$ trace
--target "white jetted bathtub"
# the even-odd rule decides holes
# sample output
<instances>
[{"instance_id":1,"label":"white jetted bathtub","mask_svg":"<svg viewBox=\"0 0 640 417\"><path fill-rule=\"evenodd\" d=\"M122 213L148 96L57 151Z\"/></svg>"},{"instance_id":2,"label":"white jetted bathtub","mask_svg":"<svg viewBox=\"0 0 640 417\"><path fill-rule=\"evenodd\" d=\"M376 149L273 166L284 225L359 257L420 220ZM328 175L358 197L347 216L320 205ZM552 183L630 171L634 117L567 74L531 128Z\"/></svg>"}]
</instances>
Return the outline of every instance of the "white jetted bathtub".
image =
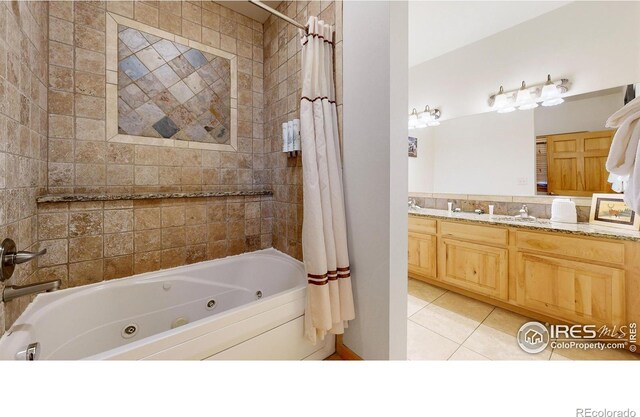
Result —
<instances>
[{"instance_id":1,"label":"white jetted bathtub","mask_svg":"<svg viewBox=\"0 0 640 417\"><path fill-rule=\"evenodd\" d=\"M334 353L334 336L314 346L303 337L303 316L306 292L306 277L302 263L273 249L259 251L87 286L38 295L26 310L0 340L0 359L24 359L28 356L38 360L49 359L312 359L322 359Z\"/></svg>"}]
</instances>

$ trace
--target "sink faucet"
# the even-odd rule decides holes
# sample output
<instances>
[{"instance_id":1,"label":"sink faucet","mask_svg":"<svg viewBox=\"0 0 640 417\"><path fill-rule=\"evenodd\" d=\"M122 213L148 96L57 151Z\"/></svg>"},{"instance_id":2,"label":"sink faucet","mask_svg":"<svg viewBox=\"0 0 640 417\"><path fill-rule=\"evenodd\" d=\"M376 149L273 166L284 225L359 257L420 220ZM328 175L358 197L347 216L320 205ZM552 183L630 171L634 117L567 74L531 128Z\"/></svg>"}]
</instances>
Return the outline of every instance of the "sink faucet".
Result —
<instances>
[{"instance_id":1,"label":"sink faucet","mask_svg":"<svg viewBox=\"0 0 640 417\"><path fill-rule=\"evenodd\" d=\"M529 218L528 208L526 204L523 204L521 209L519 211L519 217L522 218Z\"/></svg>"},{"instance_id":2,"label":"sink faucet","mask_svg":"<svg viewBox=\"0 0 640 417\"><path fill-rule=\"evenodd\" d=\"M408 208L411 209L417 209L421 207L417 206L415 199L411 198L413 199L409 199L408 204Z\"/></svg>"},{"instance_id":3,"label":"sink faucet","mask_svg":"<svg viewBox=\"0 0 640 417\"><path fill-rule=\"evenodd\" d=\"M4 288L2 295L2 301L5 302L12 300L16 298L32 294L43 292L51 292L55 291L59 289L61 284L61 280L57 279L59 280L54 280L45 282L22 286L9 286Z\"/></svg>"}]
</instances>

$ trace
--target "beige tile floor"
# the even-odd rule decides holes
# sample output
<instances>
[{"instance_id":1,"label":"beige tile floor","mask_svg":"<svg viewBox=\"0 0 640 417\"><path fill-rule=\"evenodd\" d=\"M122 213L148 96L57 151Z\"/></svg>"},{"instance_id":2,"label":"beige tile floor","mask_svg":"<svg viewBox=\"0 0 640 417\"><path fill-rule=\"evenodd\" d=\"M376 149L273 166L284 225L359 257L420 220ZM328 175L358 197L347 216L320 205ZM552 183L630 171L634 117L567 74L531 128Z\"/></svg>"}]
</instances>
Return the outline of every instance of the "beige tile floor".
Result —
<instances>
[{"instance_id":1,"label":"beige tile floor","mask_svg":"<svg viewBox=\"0 0 640 417\"><path fill-rule=\"evenodd\" d=\"M408 290L408 339L407 356L409 360L633 360L640 359L640 355L633 354L627 351L559 350L548 349L536 355L525 353L517 344L515 335L520 326L531 319L508 311L413 279L409 279Z\"/></svg>"}]
</instances>

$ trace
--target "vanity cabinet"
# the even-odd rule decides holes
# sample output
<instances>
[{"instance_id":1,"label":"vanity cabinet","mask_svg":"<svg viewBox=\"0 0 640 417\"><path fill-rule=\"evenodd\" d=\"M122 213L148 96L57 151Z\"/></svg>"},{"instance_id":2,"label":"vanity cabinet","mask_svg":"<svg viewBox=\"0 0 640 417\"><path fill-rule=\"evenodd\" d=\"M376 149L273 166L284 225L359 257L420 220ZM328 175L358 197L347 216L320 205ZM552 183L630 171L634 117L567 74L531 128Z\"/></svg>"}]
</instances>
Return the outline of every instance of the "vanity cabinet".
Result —
<instances>
[{"instance_id":1,"label":"vanity cabinet","mask_svg":"<svg viewBox=\"0 0 640 417\"><path fill-rule=\"evenodd\" d=\"M508 230L504 228L440 221L439 267L441 272L437 278L443 281L480 294L506 300L508 296L508 253L506 247L508 243Z\"/></svg>"},{"instance_id":2,"label":"vanity cabinet","mask_svg":"<svg viewBox=\"0 0 640 417\"><path fill-rule=\"evenodd\" d=\"M591 324L621 325L640 320L640 305L635 302L640 294L640 242L627 241L587 236L574 236L552 231L540 231L502 225L486 225L463 221L415 216L409 215L409 276L526 315L546 321Z\"/></svg>"},{"instance_id":3,"label":"vanity cabinet","mask_svg":"<svg viewBox=\"0 0 640 417\"><path fill-rule=\"evenodd\" d=\"M508 296L508 257L507 250L490 246L462 241L455 239L442 238L439 250L441 270L440 280L480 294L506 300Z\"/></svg>"},{"instance_id":4,"label":"vanity cabinet","mask_svg":"<svg viewBox=\"0 0 640 417\"><path fill-rule=\"evenodd\" d=\"M408 238L408 268L410 273L414 273L425 277L432 278L436 278L436 267L437 263L436 258L436 236L432 235L424 235L410 232Z\"/></svg>"},{"instance_id":5,"label":"vanity cabinet","mask_svg":"<svg viewBox=\"0 0 640 417\"><path fill-rule=\"evenodd\" d=\"M571 322L589 324L605 324L620 325L625 324L625 272L621 269L522 252L518 252L517 259L516 301L518 305Z\"/></svg>"}]
</instances>

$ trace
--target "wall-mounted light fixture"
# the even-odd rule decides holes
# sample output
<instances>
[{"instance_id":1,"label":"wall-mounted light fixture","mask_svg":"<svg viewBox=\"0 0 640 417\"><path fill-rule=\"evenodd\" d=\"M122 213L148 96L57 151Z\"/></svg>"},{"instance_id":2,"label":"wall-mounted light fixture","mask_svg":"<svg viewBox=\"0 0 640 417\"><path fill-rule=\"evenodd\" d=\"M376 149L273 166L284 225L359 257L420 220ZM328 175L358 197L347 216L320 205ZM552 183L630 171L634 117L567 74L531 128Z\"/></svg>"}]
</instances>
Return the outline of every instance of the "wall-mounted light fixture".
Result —
<instances>
[{"instance_id":1,"label":"wall-mounted light fixture","mask_svg":"<svg viewBox=\"0 0 640 417\"><path fill-rule=\"evenodd\" d=\"M538 103L546 107L560 104L564 101L561 96L569 90L569 79L563 79L552 81L549 74L545 83L528 87L523 80L520 89L506 92L501 85L498 93L490 96L489 101L490 106L499 113L506 113L516 110L514 109L525 110L532 109L538 107Z\"/></svg>"},{"instance_id":2,"label":"wall-mounted light fixture","mask_svg":"<svg viewBox=\"0 0 640 417\"><path fill-rule=\"evenodd\" d=\"M410 129L423 128L429 126L437 126L441 123L437 120L441 117L441 113L439 109L432 109L427 105L423 111L419 112L414 108L410 114L409 119L408 128Z\"/></svg>"}]
</instances>

